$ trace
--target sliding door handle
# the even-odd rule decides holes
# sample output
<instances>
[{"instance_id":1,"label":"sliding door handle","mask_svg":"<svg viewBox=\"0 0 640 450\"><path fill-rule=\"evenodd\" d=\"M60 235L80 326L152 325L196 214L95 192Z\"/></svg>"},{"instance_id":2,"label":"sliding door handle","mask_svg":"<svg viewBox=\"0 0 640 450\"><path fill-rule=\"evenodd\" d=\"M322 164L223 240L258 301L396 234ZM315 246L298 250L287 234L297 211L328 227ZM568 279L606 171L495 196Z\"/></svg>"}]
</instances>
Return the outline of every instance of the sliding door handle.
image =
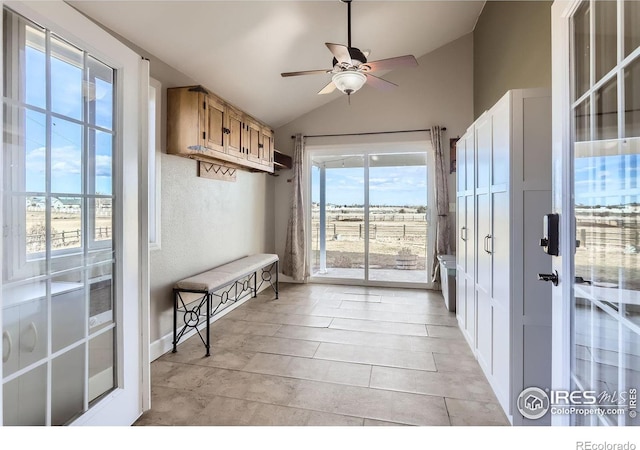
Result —
<instances>
[{"instance_id":1,"label":"sliding door handle","mask_svg":"<svg viewBox=\"0 0 640 450\"><path fill-rule=\"evenodd\" d=\"M467 228L465 227L461 227L460 232L461 239L466 242L467 240Z\"/></svg>"}]
</instances>

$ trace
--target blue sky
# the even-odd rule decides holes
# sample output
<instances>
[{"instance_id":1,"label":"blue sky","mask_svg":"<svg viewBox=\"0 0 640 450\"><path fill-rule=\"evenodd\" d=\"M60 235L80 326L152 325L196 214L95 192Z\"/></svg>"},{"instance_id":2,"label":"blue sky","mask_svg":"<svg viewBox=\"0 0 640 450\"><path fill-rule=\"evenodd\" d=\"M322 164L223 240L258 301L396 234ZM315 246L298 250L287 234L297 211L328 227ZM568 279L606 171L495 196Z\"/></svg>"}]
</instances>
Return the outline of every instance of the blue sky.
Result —
<instances>
[{"instance_id":1,"label":"blue sky","mask_svg":"<svg viewBox=\"0 0 640 450\"><path fill-rule=\"evenodd\" d=\"M637 195L632 195L634 190L638 195L638 154L617 155L582 157L576 159L574 163L575 197L576 205L592 206L599 205L621 205L640 201ZM625 190L625 196L620 195L621 190Z\"/></svg>"},{"instance_id":2,"label":"blue sky","mask_svg":"<svg viewBox=\"0 0 640 450\"><path fill-rule=\"evenodd\" d=\"M51 117L51 187L52 193L82 194L82 157L88 153L82 150L83 135L82 126L73 122ZM78 120L82 119L83 92L82 69L52 57L51 64L51 103L53 111ZM26 114L26 192L44 192L46 175L46 115L27 109ZM92 162L96 175L96 193L110 195L112 191L112 136L108 133L92 130L90 142L95 140L95 158ZM26 100L28 104L44 108L46 104L46 93L44 73L45 56L40 50L26 46ZM110 129L112 121L112 85L97 79L95 88L96 104L95 124Z\"/></svg>"},{"instance_id":3,"label":"blue sky","mask_svg":"<svg viewBox=\"0 0 640 450\"><path fill-rule=\"evenodd\" d=\"M406 167L371 167L369 174L369 199L370 205L406 206L427 206L427 194L426 185L427 181L426 166L408 166ZM362 205L364 201L364 168L338 168L326 169L326 200L327 204L350 205ZM312 202L319 202L319 169L314 167L312 173Z\"/></svg>"}]
</instances>

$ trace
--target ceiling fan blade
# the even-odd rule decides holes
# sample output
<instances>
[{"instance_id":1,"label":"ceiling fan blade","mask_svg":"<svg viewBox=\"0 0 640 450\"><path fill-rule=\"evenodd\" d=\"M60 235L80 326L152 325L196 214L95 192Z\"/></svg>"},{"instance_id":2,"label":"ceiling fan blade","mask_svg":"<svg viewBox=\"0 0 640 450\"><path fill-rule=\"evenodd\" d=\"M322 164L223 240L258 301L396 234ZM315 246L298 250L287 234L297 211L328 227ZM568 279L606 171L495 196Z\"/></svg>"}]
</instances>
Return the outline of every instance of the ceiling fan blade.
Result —
<instances>
[{"instance_id":1,"label":"ceiling fan blade","mask_svg":"<svg viewBox=\"0 0 640 450\"><path fill-rule=\"evenodd\" d=\"M383 79L367 73L366 75L367 79L367 84L377 89L384 90L389 90L399 86L396 84Z\"/></svg>"},{"instance_id":2,"label":"ceiling fan blade","mask_svg":"<svg viewBox=\"0 0 640 450\"><path fill-rule=\"evenodd\" d=\"M403 56L386 59L375 61L367 62L366 65L370 67L370 71L388 70L405 67L414 67L418 65L416 58L412 54Z\"/></svg>"},{"instance_id":3,"label":"ceiling fan blade","mask_svg":"<svg viewBox=\"0 0 640 450\"><path fill-rule=\"evenodd\" d=\"M353 64L349 51L347 47L341 44L325 43L325 44L334 56L339 63L344 63Z\"/></svg>"},{"instance_id":4,"label":"ceiling fan blade","mask_svg":"<svg viewBox=\"0 0 640 450\"><path fill-rule=\"evenodd\" d=\"M336 89L336 85L335 85L332 80L330 83L326 85L323 89L318 92L318 95L322 95L331 93Z\"/></svg>"},{"instance_id":5,"label":"ceiling fan blade","mask_svg":"<svg viewBox=\"0 0 640 450\"><path fill-rule=\"evenodd\" d=\"M329 73L332 72L332 69L326 69L322 70L315 70L303 71L293 72L281 73L282 78L283 77L288 77L304 75L323 74Z\"/></svg>"}]
</instances>

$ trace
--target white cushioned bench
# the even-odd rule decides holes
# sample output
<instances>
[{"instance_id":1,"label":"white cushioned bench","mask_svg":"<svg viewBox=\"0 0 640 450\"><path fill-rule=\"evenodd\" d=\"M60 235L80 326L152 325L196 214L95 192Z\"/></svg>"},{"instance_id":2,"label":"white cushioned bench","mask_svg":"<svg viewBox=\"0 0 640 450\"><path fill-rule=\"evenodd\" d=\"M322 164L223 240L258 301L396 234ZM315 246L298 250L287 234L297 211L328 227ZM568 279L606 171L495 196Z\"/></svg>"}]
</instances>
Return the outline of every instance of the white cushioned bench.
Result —
<instances>
[{"instance_id":1,"label":"white cushioned bench","mask_svg":"<svg viewBox=\"0 0 640 450\"><path fill-rule=\"evenodd\" d=\"M210 356L210 333L209 320L219 309L223 305L229 301L236 302L248 292L254 297L264 282L268 282L274 290L276 298L278 298L278 278L279 260L276 254L255 254L233 261L179 281L174 284L174 319L173 352L177 352L177 344L184 334L191 329L195 329L206 348L206 356ZM203 294L195 300L187 302L183 297L183 293ZM184 313L184 325L178 333L178 312ZM202 321L206 319L206 337L202 336L199 327ZM213 297L217 297L219 301L216 307L212 311L212 303ZM275 283L271 281L275 270ZM260 280L258 285L258 274L260 270Z\"/></svg>"}]
</instances>

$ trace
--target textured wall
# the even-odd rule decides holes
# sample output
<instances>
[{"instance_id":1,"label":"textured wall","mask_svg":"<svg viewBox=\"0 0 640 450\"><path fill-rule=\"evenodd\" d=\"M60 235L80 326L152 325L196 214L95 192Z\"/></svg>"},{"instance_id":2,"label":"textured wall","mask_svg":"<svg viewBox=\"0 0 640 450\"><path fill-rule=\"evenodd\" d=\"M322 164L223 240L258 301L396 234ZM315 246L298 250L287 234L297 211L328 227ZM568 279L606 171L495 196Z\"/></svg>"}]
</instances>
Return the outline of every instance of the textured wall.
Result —
<instances>
[{"instance_id":1,"label":"textured wall","mask_svg":"<svg viewBox=\"0 0 640 450\"><path fill-rule=\"evenodd\" d=\"M162 249L151 252L150 262L151 274L151 342L155 341L172 331L172 288L175 281L252 253L273 252L273 215L270 206L272 199L272 183L268 175L238 171L236 183L198 178L196 162L182 157L162 154L162 211L161 215Z\"/></svg>"},{"instance_id":2,"label":"textured wall","mask_svg":"<svg viewBox=\"0 0 640 450\"><path fill-rule=\"evenodd\" d=\"M487 1L473 32L474 44L474 75L473 79L474 101L474 118L478 117L489 108L510 89L545 87L551 88L551 1Z\"/></svg>"}]
</instances>

